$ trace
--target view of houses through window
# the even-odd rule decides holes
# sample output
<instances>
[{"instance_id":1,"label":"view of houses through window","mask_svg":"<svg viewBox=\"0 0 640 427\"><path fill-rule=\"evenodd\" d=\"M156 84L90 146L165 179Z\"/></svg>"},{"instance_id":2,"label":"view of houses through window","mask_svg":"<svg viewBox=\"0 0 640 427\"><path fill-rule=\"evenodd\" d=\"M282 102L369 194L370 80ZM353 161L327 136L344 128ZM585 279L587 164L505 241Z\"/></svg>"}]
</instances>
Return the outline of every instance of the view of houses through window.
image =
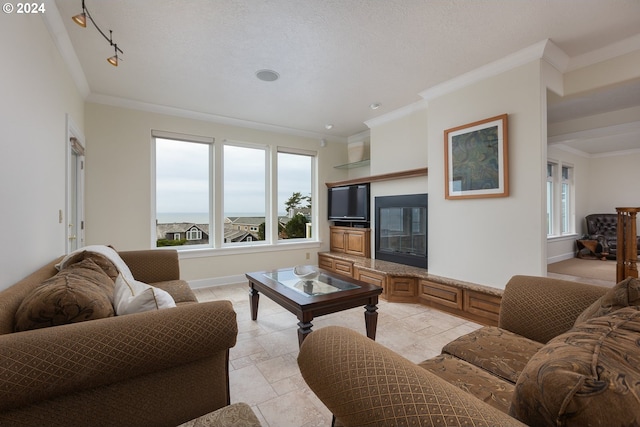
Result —
<instances>
[{"instance_id":1,"label":"view of houses through window","mask_svg":"<svg viewBox=\"0 0 640 427\"><path fill-rule=\"evenodd\" d=\"M316 156L314 152L279 147L275 150L268 146L226 141L217 152L212 139L198 138L166 137L164 133L155 132L154 136L155 164L156 246L220 247L229 245L240 246L253 242L270 243L283 239L311 239L312 235L314 172ZM270 210L271 205L277 205L277 213ZM215 162L216 153L221 156L221 161ZM221 209L215 207L216 201L221 204Z\"/></svg>"}]
</instances>

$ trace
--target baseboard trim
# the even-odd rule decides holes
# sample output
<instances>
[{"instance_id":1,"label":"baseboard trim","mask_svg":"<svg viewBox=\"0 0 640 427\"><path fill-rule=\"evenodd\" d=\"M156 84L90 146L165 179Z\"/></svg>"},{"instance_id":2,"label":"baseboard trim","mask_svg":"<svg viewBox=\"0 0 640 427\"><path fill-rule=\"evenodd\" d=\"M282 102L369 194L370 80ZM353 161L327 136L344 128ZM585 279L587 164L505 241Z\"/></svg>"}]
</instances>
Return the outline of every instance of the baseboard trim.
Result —
<instances>
[{"instance_id":1,"label":"baseboard trim","mask_svg":"<svg viewBox=\"0 0 640 427\"><path fill-rule=\"evenodd\" d=\"M239 275L227 276L212 278L193 280L188 280L189 286L193 289L197 289L211 287L227 285L240 283L247 282L246 276L243 274Z\"/></svg>"},{"instance_id":2,"label":"baseboard trim","mask_svg":"<svg viewBox=\"0 0 640 427\"><path fill-rule=\"evenodd\" d=\"M547 259L547 264L550 264L562 261L576 257L574 256L576 255L572 252L568 253L567 253L552 257L548 258Z\"/></svg>"}]
</instances>

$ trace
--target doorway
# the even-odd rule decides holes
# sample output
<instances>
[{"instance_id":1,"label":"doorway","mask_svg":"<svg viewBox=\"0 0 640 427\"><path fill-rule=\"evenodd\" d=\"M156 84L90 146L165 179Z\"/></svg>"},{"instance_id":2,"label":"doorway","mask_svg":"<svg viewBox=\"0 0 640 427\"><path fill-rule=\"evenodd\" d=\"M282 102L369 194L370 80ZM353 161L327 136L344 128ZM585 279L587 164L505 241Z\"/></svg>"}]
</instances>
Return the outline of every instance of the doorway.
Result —
<instances>
[{"instance_id":1,"label":"doorway","mask_svg":"<svg viewBox=\"0 0 640 427\"><path fill-rule=\"evenodd\" d=\"M67 254L85 245L84 230L84 184L85 158L84 137L72 120L68 115L67 118L67 137L66 152L67 163L66 216L65 248Z\"/></svg>"}]
</instances>

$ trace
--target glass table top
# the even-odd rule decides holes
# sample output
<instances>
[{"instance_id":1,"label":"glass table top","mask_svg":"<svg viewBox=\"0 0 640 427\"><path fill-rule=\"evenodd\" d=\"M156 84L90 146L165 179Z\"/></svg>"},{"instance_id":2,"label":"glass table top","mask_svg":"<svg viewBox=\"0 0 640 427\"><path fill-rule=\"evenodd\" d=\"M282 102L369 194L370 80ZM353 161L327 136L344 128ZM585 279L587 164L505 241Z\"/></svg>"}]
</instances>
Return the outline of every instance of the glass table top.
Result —
<instances>
[{"instance_id":1,"label":"glass table top","mask_svg":"<svg viewBox=\"0 0 640 427\"><path fill-rule=\"evenodd\" d=\"M354 289L359 289L358 285L320 273L315 279L300 279L293 273L293 269L282 269L272 272L264 273L264 276L277 282L282 285L294 290L301 294L309 297L327 294Z\"/></svg>"}]
</instances>

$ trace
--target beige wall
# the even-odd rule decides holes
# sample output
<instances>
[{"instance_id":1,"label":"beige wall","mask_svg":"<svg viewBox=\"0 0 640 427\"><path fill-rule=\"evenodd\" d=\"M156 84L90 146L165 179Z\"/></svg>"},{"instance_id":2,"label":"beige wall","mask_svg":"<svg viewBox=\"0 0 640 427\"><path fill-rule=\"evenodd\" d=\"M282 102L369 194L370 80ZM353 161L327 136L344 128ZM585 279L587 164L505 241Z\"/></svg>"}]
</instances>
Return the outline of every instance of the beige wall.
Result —
<instances>
[{"instance_id":1,"label":"beige wall","mask_svg":"<svg viewBox=\"0 0 640 427\"><path fill-rule=\"evenodd\" d=\"M0 180L1 219L3 226L3 244L0 250L0 289L6 288L39 267L65 252L65 217L59 223L59 210L65 211L66 113L82 130L84 121L83 102L40 16L1 14L0 19L0 35L3 41L3 64L0 73L0 126L2 130Z\"/></svg>"},{"instance_id":2,"label":"beige wall","mask_svg":"<svg viewBox=\"0 0 640 427\"><path fill-rule=\"evenodd\" d=\"M86 173L87 207L86 215L87 229L86 239L88 244L111 244L119 250L144 249L152 245L151 228L152 197L151 190L151 130L157 130L202 136L214 137L219 145L226 139L230 140L314 150L318 151L318 212L321 243L277 251L260 250L254 254L247 250L195 252L181 257L182 273L185 279L193 281L236 276L252 271L296 265L302 263L317 263L317 250L328 250L328 229L325 182L345 179L346 172L333 167L344 162L347 156L347 144L329 141L326 147L320 147L320 140L280 134L140 111L89 103L86 107L87 169Z\"/></svg>"},{"instance_id":3,"label":"beige wall","mask_svg":"<svg viewBox=\"0 0 640 427\"><path fill-rule=\"evenodd\" d=\"M391 172L428 166L428 178L417 178L381 183L374 186L375 194L404 194L429 192L428 242L429 248L428 270L432 274L501 288L513 274L541 274L543 269L544 240L542 231L543 163L545 152L542 142L542 94L540 61L526 65L429 101L428 108L413 112L408 116L371 128L372 174ZM506 198L444 200L444 130L467 123L498 115L509 113L509 168L510 196Z\"/></svg>"},{"instance_id":4,"label":"beige wall","mask_svg":"<svg viewBox=\"0 0 640 427\"><path fill-rule=\"evenodd\" d=\"M429 102L428 132L429 138L429 271L434 274L501 288L513 274L544 274L546 246L543 230L543 166L546 162L543 110L544 94L546 90L542 88L541 61L534 62L490 78ZM443 133L445 129L503 114L508 113L509 197L480 199L444 200Z\"/></svg>"}]
</instances>

